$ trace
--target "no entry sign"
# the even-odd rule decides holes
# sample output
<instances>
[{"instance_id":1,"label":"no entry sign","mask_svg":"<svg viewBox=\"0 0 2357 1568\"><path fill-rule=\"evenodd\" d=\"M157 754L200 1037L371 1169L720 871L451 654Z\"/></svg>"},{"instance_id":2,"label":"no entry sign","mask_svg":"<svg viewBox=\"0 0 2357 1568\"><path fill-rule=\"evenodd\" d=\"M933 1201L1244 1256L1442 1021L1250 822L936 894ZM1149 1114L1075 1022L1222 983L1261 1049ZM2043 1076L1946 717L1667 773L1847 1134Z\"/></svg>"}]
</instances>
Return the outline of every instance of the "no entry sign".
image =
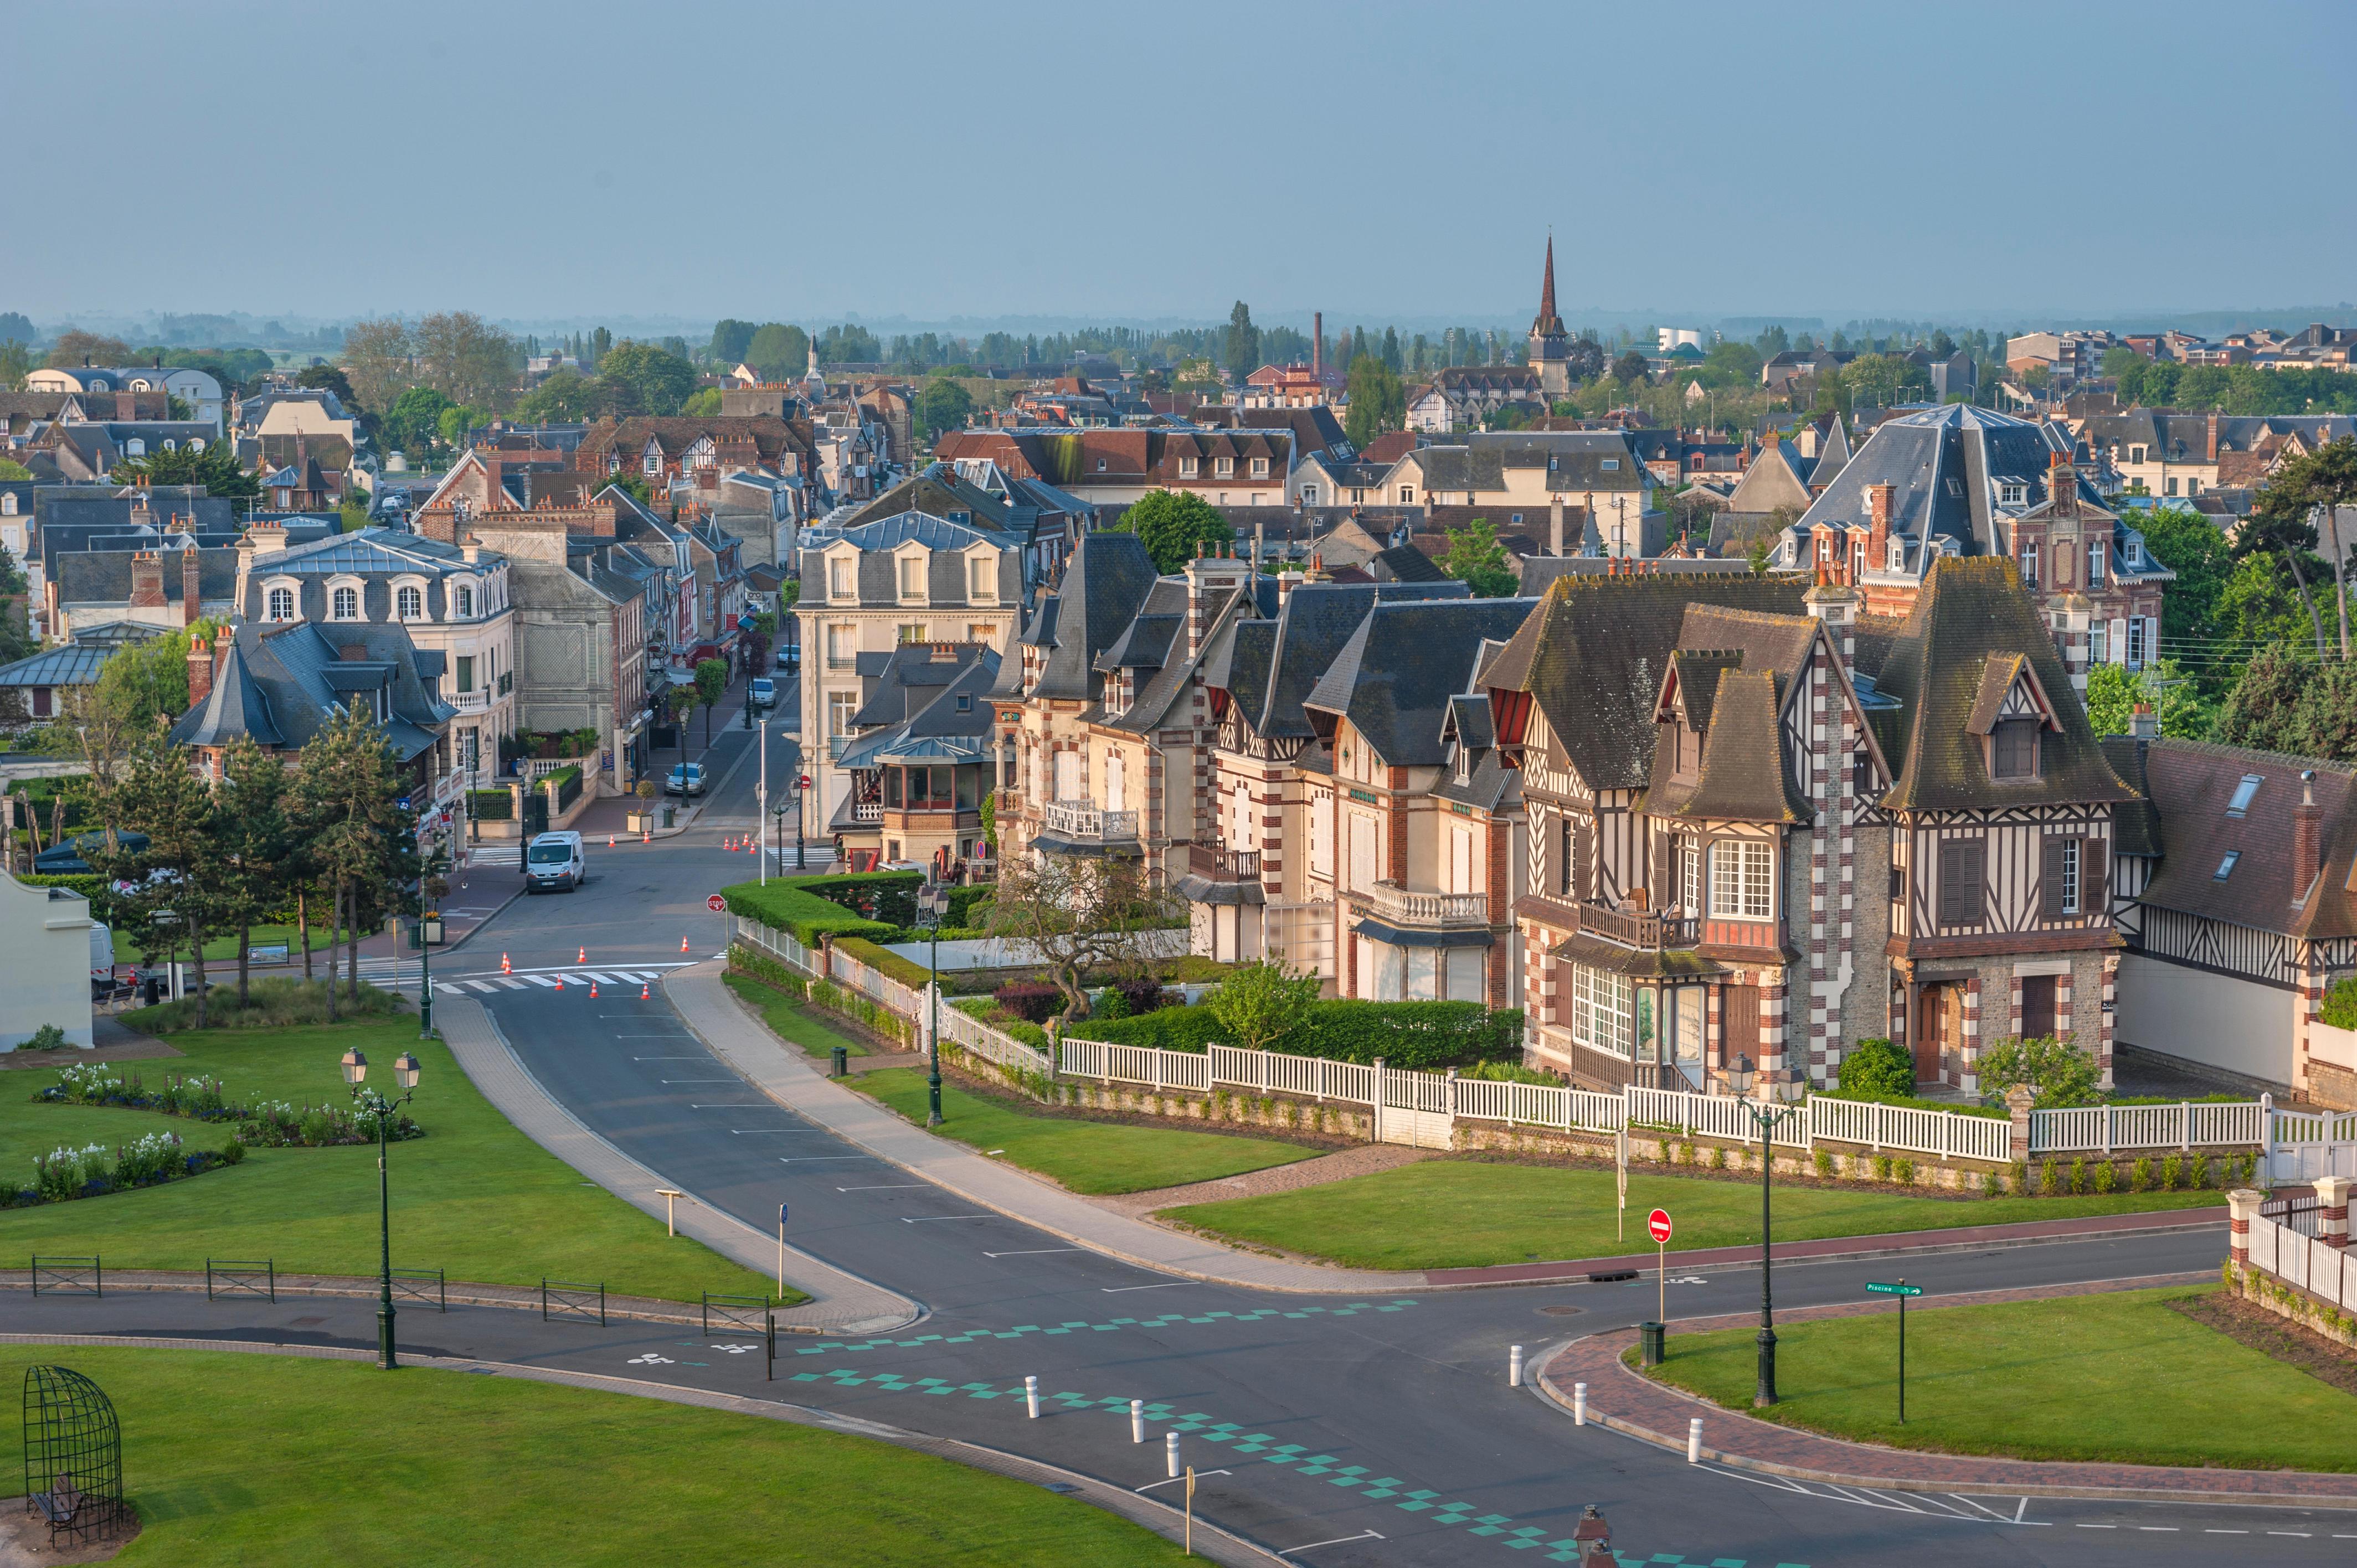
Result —
<instances>
[{"instance_id":1,"label":"no entry sign","mask_svg":"<svg viewBox=\"0 0 2357 1568\"><path fill-rule=\"evenodd\" d=\"M1653 1208L1648 1216L1648 1227L1651 1237L1659 1244L1665 1244L1671 1238L1673 1231L1672 1220L1666 1211L1660 1208Z\"/></svg>"},{"instance_id":2,"label":"no entry sign","mask_svg":"<svg viewBox=\"0 0 2357 1568\"><path fill-rule=\"evenodd\" d=\"M707 908L716 913L724 912L726 907L725 897L715 893L707 897Z\"/></svg>"}]
</instances>

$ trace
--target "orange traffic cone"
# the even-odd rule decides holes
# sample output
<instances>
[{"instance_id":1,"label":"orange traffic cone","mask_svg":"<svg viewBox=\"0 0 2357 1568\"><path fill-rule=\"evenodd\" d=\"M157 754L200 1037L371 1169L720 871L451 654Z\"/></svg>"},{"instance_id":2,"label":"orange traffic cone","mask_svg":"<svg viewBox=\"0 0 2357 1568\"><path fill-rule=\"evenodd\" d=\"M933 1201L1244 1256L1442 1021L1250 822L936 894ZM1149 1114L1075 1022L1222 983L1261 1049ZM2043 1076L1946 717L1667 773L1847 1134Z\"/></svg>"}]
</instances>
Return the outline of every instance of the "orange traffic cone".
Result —
<instances>
[{"instance_id":1,"label":"orange traffic cone","mask_svg":"<svg viewBox=\"0 0 2357 1568\"><path fill-rule=\"evenodd\" d=\"M503 975L511 974L512 971L509 954L503 951L501 961L502 966L501 971Z\"/></svg>"},{"instance_id":2,"label":"orange traffic cone","mask_svg":"<svg viewBox=\"0 0 2357 1568\"><path fill-rule=\"evenodd\" d=\"M586 945L577 949L576 963L586 963Z\"/></svg>"},{"instance_id":3,"label":"orange traffic cone","mask_svg":"<svg viewBox=\"0 0 2357 1568\"><path fill-rule=\"evenodd\" d=\"M616 847L615 837L613 833L609 832L608 843L609 848Z\"/></svg>"},{"instance_id":4,"label":"orange traffic cone","mask_svg":"<svg viewBox=\"0 0 2357 1568\"><path fill-rule=\"evenodd\" d=\"M593 980L590 986L590 995L593 1000L597 999L598 993L597 983Z\"/></svg>"},{"instance_id":5,"label":"orange traffic cone","mask_svg":"<svg viewBox=\"0 0 2357 1568\"><path fill-rule=\"evenodd\" d=\"M560 973L554 977L554 989L564 989L564 976Z\"/></svg>"},{"instance_id":6,"label":"orange traffic cone","mask_svg":"<svg viewBox=\"0 0 2357 1568\"><path fill-rule=\"evenodd\" d=\"M683 935L681 951L684 954L690 950L688 938Z\"/></svg>"},{"instance_id":7,"label":"orange traffic cone","mask_svg":"<svg viewBox=\"0 0 2357 1568\"><path fill-rule=\"evenodd\" d=\"M651 830L646 830L642 829L642 834L641 839L642 844L646 844L651 843Z\"/></svg>"},{"instance_id":8,"label":"orange traffic cone","mask_svg":"<svg viewBox=\"0 0 2357 1568\"><path fill-rule=\"evenodd\" d=\"M651 1000L650 987L648 983L642 981L641 1000Z\"/></svg>"}]
</instances>

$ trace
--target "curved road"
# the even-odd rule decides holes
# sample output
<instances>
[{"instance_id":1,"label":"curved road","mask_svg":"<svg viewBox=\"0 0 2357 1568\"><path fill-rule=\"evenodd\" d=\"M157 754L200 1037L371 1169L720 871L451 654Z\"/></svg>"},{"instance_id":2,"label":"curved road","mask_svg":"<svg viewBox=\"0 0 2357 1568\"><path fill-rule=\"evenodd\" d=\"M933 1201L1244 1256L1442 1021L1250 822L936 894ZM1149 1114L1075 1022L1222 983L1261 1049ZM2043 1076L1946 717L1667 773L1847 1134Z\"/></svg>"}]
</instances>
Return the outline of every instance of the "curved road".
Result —
<instances>
[{"instance_id":1,"label":"curved road","mask_svg":"<svg viewBox=\"0 0 2357 1568\"><path fill-rule=\"evenodd\" d=\"M923 1321L868 1342L781 1338L776 1384L764 1386L757 1337L696 1336L662 1326L554 1323L500 1311L404 1312L403 1344L423 1353L500 1359L774 1396L858 1418L1012 1451L1134 1488L1163 1481L1163 1434L1175 1428L1200 1476L1199 1513L1312 1568L1572 1560L1556 1550L1586 1503L1602 1507L1627 1559L1724 1564L2143 1564L2206 1559L2226 1545L2284 1563L2347 1562L2357 1515L2324 1510L1855 1493L1703 1466L1566 1416L1504 1380L1508 1345L1541 1346L1652 1316L1654 1281L1351 1297L1272 1295L1154 1273L974 1207L845 1143L750 1090L694 1037L655 989L511 986L495 982L503 950L519 972L645 970L712 955L720 934L703 897L749 870L750 856L722 852L716 828L651 845L591 850L592 881L576 896L522 899L435 976L477 992L523 1064L574 1116L670 1181L768 1233L784 1200L797 1245L922 1304ZM366 1308L346 1302L194 1302L151 1295L37 1302L11 1314L16 1329L371 1343ZM1909 1258L1905 1272L1931 1294L2215 1269L2223 1229ZM1780 1305L1854 1301L1889 1262L1829 1260L1777 1268ZM1755 1272L1672 1275L1672 1318L1741 1311L1759 1300ZM1148 1444L1130 1442L1129 1400L1147 1402ZM739 790L750 806L749 764L713 803L718 819ZM1024 1375L1040 1378L1041 1419L1025 1418Z\"/></svg>"}]
</instances>

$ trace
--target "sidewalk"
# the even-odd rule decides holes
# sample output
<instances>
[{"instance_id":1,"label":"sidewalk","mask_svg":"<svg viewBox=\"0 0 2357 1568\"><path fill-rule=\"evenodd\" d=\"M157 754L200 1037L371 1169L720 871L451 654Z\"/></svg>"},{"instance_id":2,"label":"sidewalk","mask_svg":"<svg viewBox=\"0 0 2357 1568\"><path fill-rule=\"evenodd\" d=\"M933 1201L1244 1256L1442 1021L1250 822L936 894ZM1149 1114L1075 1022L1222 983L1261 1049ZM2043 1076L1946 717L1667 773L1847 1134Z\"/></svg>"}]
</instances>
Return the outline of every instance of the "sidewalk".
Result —
<instances>
[{"instance_id":1,"label":"sidewalk","mask_svg":"<svg viewBox=\"0 0 2357 1568\"><path fill-rule=\"evenodd\" d=\"M2157 1501L2269 1504L2357 1509L2357 1475L2031 1461L1917 1452L1849 1442L1754 1419L1647 1379L1620 1359L1638 1337L1634 1327L1578 1338L1541 1358L1534 1390L1568 1413L1574 1409L1575 1383L1587 1383L1587 1419L1674 1452L1685 1451L1690 1419L1703 1420L1702 1459L1733 1467L1833 1485L1897 1490ZM2214 1281L2214 1273L1926 1297L1925 1305L1995 1304ZM1794 1322L1896 1310L1880 1304L1854 1303L1780 1312L1780 1322ZM1752 1326L1756 1314L1676 1320L1684 1334Z\"/></svg>"},{"instance_id":2,"label":"sidewalk","mask_svg":"<svg viewBox=\"0 0 2357 1568\"><path fill-rule=\"evenodd\" d=\"M722 961L707 961L665 977L666 993L689 1027L757 1088L810 1120L874 1155L965 1198L1083 1247L1156 1271L1253 1290L1322 1294L1394 1294L1421 1284L1421 1275L1320 1267L1237 1251L1112 1212L911 1124L884 1107L827 1079L746 1015L721 982Z\"/></svg>"},{"instance_id":3,"label":"sidewalk","mask_svg":"<svg viewBox=\"0 0 2357 1568\"><path fill-rule=\"evenodd\" d=\"M437 1026L447 1045L479 1090L525 1135L619 1197L660 1220L665 1212L659 1190L672 1184L581 1124L549 1095L510 1050L487 1011L471 998L451 997L437 1002ZM813 1297L812 1303L778 1313L780 1326L824 1333L870 1333L905 1326L923 1316L917 1305L788 1245L785 1254L785 1282ZM677 1207L677 1230L758 1273L774 1274L778 1262L777 1239L688 1195Z\"/></svg>"}]
</instances>

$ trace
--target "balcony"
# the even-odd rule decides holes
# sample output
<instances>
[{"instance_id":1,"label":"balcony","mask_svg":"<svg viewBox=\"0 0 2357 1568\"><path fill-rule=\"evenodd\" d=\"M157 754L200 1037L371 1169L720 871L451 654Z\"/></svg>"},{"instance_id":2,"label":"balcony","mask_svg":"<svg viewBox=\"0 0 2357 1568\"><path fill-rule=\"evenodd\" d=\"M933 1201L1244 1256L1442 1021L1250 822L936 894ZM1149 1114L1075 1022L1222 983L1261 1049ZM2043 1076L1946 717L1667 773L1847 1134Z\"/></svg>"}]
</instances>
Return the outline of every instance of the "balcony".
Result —
<instances>
[{"instance_id":1,"label":"balcony","mask_svg":"<svg viewBox=\"0 0 2357 1568\"><path fill-rule=\"evenodd\" d=\"M858 801L852 804L850 811L851 821L860 823L881 823L883 807L879 801Z\"/></svg>"},{"instance_id":2,"label":"balcony","mask_svg":"<svg viewBox=\"0 0 2357 1568\"><path fill-rule=\"evenodd\" d=\"M1583 901L1579 906L1580 929L1586 933L1631 948L1652 950L1691 948L1696 944L1698 922L1695 918L1644 911L1617 909L1594 901Z\"/></svg>"},{"instance_id":3,"label":"balcony","mask_svg":"<svg viewBox=\"0 0 2357 1568\"><path fill-rule=\"evenodd\" d=\"M1138 813L1133 811L1103 811L1088 801L1049 801L1043 806L1043 818L1048 832L1068 840L1082 842L1135 842L1138 835Z\"/></svg>"},{"instance_id":4,"label":"balcony","mask_svg":"<svg viewBox=\"0 0 2357 1568\"><path fill-rule=\"evenodd\" d=\"M493 699L491 693L484 690L478 690L457 693L450 699L452 705L461 714L484 712L490 706Z\"/></svg>"},{"instance_id":5,"label":"balcony","mask_svg":"<svg viewBox=\"0 0 2357 1568\"><path fill-rule=\"evenodd\" d=\"M1261 857L1259 851L1226 849L1214 844L1196 843L1189 847L1189 871L1215 882L1251 882L1259 880Z\"/></svg>"},{"instance_id":6,"label":"balcony","mask_svg":"<svg viewBox=\"0 0 2357 1568\"><path fill-rule=\"evenodd\" d=\"M1388 880L1378 880L1370 890L1373 910L1377 918L1405 927L1438 927L1487 926L1489 922L1486 893L1447 893L1409 891Z\"/></svg>"}]
</instances>

